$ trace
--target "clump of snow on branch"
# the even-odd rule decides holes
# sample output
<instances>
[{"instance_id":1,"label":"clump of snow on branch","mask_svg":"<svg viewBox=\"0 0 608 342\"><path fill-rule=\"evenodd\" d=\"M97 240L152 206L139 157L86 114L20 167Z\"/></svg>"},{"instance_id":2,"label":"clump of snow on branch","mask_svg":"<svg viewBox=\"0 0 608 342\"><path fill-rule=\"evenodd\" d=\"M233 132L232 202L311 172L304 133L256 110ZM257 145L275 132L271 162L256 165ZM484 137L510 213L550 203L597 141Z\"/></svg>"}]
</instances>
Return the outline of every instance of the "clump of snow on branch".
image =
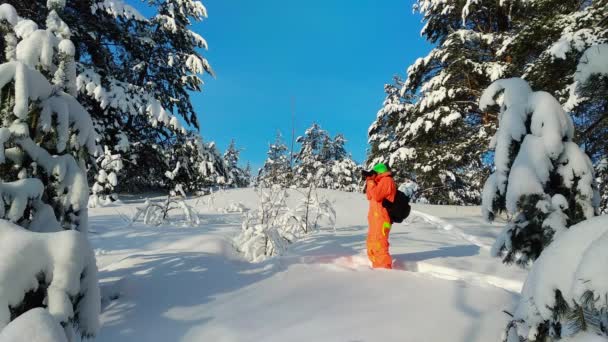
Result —
<instances>
[{"instance_id":1,"label":"clump of snow on branch","mask_svg":"<svg viewBox=\"0 0 608 342\"><path fill-rule=\"evenodd\" d=\"M102 77L91 69L83 69L79 74L76 80L77 89L81 93L86 95L99 102L102 109L109 108L117 109L128 115L137 116L145 113L151 125L155 128L159 123L185 134L186 130L176 118L168 112L154 96L141 87L111 78L106 78L104 84L102 84Z\"/></svg>"},{"instance_id":2,"label":"clump of snow on branch","mask_svg":"<svg viewBox=\"0 0 608 342\"><path fill-rule=\"evenodd\" d=\"M103 11L115 17L123 17L127 19L132 19L140 21L145 21L146 19L143 15L132 6L128 5L122 0L104 0L95 2L91 7L91 12L94 14L99 11Z\"/></svg>"},{"instance_id":3,"label":"clump of snow on branch","mask_svg":"<svg viewBox=\"0 0 608 342\"><path fill-rule=\"evenodd\" d=\"M592 46L584 52L577 66L577 69L574 75L574 82L568 86L569 96L567 101L564 106L566 110L570 110L576 107L580 103L585 100L585 96L580 93L580 88L586 84L594 76L601 76L608 77L608 63L605 61L608 60L608 44L601 44L599 45Z\"/></svg>"}]
</instances>

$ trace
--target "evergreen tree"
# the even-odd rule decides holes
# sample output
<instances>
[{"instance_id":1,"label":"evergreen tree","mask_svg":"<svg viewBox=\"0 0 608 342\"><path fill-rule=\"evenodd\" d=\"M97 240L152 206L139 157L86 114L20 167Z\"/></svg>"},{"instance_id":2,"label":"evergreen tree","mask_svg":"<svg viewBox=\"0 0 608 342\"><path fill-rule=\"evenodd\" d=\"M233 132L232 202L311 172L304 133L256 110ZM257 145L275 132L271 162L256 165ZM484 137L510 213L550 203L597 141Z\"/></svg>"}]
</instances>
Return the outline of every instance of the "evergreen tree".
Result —
<instances>
[{"instance_id":1,"label":"evergreen tree","mask_svg":"<svg viewBox=\"0 0 608 342\"><path fill-rule=\"evenodd\" d=\"M500 45L504 32L508 32L508 10L500 4L508 2L484 1L447 1L419 0L415 7L424 17L426 24L422 31L423 36L436 46L426 57L418 59L408 70L407 79L401 90L403 98L417 98L412 106L394 106L405 102L394 94L381 113L398 113L398 120L381 118L370 130L371 153L369 159L373 161L386 161L397 171L399 179L414 178L421 188L427 189L426 195L431 202L446 204L474 204L480 201L479 187L488 169L483 162L486 151L480 147L486 144L493 129L492 123L477 106L478 94L493 81L505 75L505 62L493 58ZM388 134L379 131L381 121L388 122L392 127Z\"/></svg>"},{"instance_id":2,"label":"evergreen tree","mask_svg":"<svg viewBox=\"0 0 608 342\"><path fill-rule=\"evenodd\" d=\"M346 140L342 134L338 134L333 138L325 131L321 129L319 125L315 123L310 128L306 130L305 134L296 140L301 146L295 162L294 173L294 185L304 188L312 186L316 187L347 191L359 191L359 179L358 175L362 169L352 160L345 147Z\"/></svg>"},{"instance_id":3,"label":"evergreen tree","mask_svg":"<svg viewBox=\"0 0 608 342\"><path fill-rule=\"evenodd\" d=\"M241 169L238 165L240 155L240 151L237 148L233 139L223 156L228 172L228 184L234 187L242 188L243 187L247 187L249 184L249 177L245 174L245 170Z\"/></svg>"},{"instance_id":4,"label":"evergreen tree","mask_svg":"<svg viewBox=\"0 0 608 342\"><path fill-rule=\"evenodd\" d=\"M337 134L333 139L331 145L331 159L336 160L340 160L344 159L349 158L349 154L347 153L345 145L347 141L344 136L343 134Z\"/></svg>"},{"instance_id":5,"label":"evergreen tree","mask_svg":"<svg viewBox=\"0 0 608 342\"><path fill-rule=\"evenodd\" d=\"M607 145L608 133L608 77L597 76L584 85L579 85L577 81L577 65L581 62L586 63L587 58L583 54L589 47L608 42L608 21L605 16L608 11L608 0L580 1L568 1L544 0L523 2L520 14L513 16L513 36L506 40L499 52L499 57L507 58L512 61L509 67L513 72L523 76L535 89L543 89L555 96L568 112L572 114L578 134L575 138L596 165L608 157Z\"/></svg>"},{"instance_id":6,"label":"evergreen tree","mask_svg":"<svg viewBox=\"0 0 608 342\"><path fill-rule=\"evenodd\" d=\"M196 155L196 165L198 174L201 180L196 182L198 188L207 188L211 187L224 186L228 185L229 174L229 170L219 150L214 142L205 143L196 133L189 141L189 144L195 145Z\"/></svg>"},{"instance_id":7,"label":"evergreen tree","mask_svg":"<svg viewBox=\"0 0 608 342\"><path fill-rule=\"evenodd\" d=\"M409 151L406 147L397 149L398 141L398 137L396 131L400 121L413 107L411 97L406 99L402 94L401 90L404 84L400 78L396 76L393 84L386 84L385 89L386 97L382 107L377 113L377 117L368 130L368 139L369 147L367 159L367 168L370 169L377 163L385 163L391 165L393 172L393 176L397 182L412 178L412 167L408 167L408 163L401 162L405 158L395 158L389 159L391 155L397 156L399 153Z\"/></svg>"},{"instance_id":8,"label":"evergreen tree","mask_svg":"<svg viewBox=\"0 0 608 342\"><path fill-rule=\"evenodd\" d=\"M0 324L0 329L25 312L38 307L45 308L64 329L69 341L78 341L82 337L92 336L97 332L100 301L95 258L88 241L88 214L87 210L88 188L85 164L93 156L100 152L96 144L96 136L90 115L75 97L75 47L71 39L73 33L62 19L65 12L63 1L53 0L36 10L39 15L46 14L42 26L27 18L28 11L18 12L9 4L0 4L0 29L4 53L0 58L0 195L2 202L0 209Z\"/></svg>"},{"instance_id":9,"label":"evergreen tree","mask_svg":"<svg viewBox=\"0 0 608 342\"><path fill-rule=\"evenodd\" d=\"M496 241L492 253L497 256L502 256L504 262L526 266L538 258L543 249L570 226L596 215L598 202L593 165L586 154L573 142L574 130L572 119L565 113L558 101L546 92L534 92L525 81L516 78L496 81L482 94L479 107L487 111L497 104L500 108L498 129L492 141L492 147L495 151L495 172L487 179L483 192L483 214L487 220L492 221L497 213L506 210L512 217Z\"/></svg>"},{"instance_id":10,"label":"evergreen tree","mask_svg":"<svg viewBox=\"0 0 608 342\"><path fill-rule=\"evenodd\" d=\"M280 131L276 137L275 142L269 145L269 149L267 153L267 158L263 167L261 168L257 178L257 183L264 186L269 187L275 184L286 187L291 185L293 179L289 156L288 155L288 148L284 143Z\"/></svg>"},{"instance_id":11,"label":"evergreen tree","mask_svg":"<svg viewBox=\"0 0 608 342\"><path fill-rule=\"evenodd\" d=\"M311 127L306 130L304 135L297 138L296 141L300 146L300 151L296 154L294 170L294 184L299 187L307 187L314 183L318 186L322 186L315 182L322 180L328 163L332 157L331 139L326 131L322 130L318 124L314 123Z\"/></svg>"},{"instance_id":12,"label":"evergreen tree","mask_svg":"<svg viewBox=\"0 0 608 342\"><path fill-rule=\"evenodd\" d=\"M250 162L247 162L247 164L243 172L244 179L246 180L246 185L244 186L251 186L253 182L252 175L252 170Z\"/></svg>"},{"instance_id":13,"label":"evergreen tree","mask_svg":"<svg viewBox=\"0 0 608 342\"><path fill-rule=\"evenodd\" d=\"M190 99L191 92L201 91L202 81L199 76L206 73L212 74L209 64L199 51L208 45L202 37L190 29L192 24L206 18L206 9L199 0L156 0L147 2L153 14L147 19L133 7L121 1L82 0L65 2L64 20L70 27L75 46L77 80L75 90L80 101L93 117L100 145L111 155L124 160L124 168L119 172L114 171L118 179L117 185L111 186L97 182L108 174L107 159L98 159L98 163L91 166L99 173L91 176L90 181L99 183L94 197L106 200L113 191L152 190L163 186L163 173L159 171L169 163L167 149L171 149L177 135L187 135L187 129L181 126L183 121L190 128L198 128L198 123ZM41 9L45 6L47 0L20 1L8 0L20 10L32 14L32 20L41 25L45 23L46 17ZM146 178L141 176L141 168L155 172L153 177ZM130 179L123 183L119 179Z\"/></svg>"},{"instance_id":14,"label":"evergreen tree","mask_svg":"<svg viewBox=\"0 0 608 342\"><path fill-rule=\"evenodd\" d=\"M557 98L574 117L574 122L580 134L575 138L596 163L605 158L606 122L606 97L602 83L595 82L584 97L573 93L576 68L585 48L608 40L608 23L605 19L608 8L606 0L564 2L555 0L512 1L456 0L418 0L414 8L424 16L426 24L422 33L435 47L425 58L421 58L408 68L408 77L398 97L395 89L387 88L387 100L377 119L370 128L370 149L367 163L388 162L397 172L396 179L414 179L433 203L475 204L479 199L478 189L488 170L484 161L489 156L483 148L495 129L496 117L479 109L477 103L482 90L495 80L502 77L522 76L536 89L544 89ZM404 108L396 104L404 103L404 99L415 99L413 106Z\"/></svg>"}]
</instances>

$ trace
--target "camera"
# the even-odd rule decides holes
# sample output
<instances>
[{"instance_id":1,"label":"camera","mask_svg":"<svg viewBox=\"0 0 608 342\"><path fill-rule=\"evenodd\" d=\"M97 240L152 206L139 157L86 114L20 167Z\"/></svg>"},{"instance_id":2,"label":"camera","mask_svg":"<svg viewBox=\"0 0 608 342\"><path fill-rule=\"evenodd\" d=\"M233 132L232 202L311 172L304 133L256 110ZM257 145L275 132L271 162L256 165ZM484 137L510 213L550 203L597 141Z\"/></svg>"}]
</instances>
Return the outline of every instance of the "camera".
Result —
<instances>
[{"instance_id":1,"label":"camera","mask_svg":"<svg viewBox=\"0 0 608 342\"><path fill-rule=\"evenodd\" d=\"M377 174L376 173L376 172L372 170L363 170L361 173L364 180Z\"/></svg>"}]
</instances>

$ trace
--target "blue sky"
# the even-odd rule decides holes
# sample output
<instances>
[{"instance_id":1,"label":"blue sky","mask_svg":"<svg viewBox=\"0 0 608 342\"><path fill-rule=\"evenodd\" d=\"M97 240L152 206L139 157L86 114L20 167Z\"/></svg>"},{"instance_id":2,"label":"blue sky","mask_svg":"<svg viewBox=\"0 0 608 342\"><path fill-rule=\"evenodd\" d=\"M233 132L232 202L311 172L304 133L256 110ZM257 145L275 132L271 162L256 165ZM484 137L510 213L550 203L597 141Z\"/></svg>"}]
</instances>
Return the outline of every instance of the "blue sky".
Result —
<instances>
[{"instance_id":1,"label":"blue sky","mask_svg":"<svg viewBox=\"0 0 608 342\"><path fill-rule=\"evenodd\" d=\"M256 169L264 163L269 142L273 141L278 129L288 141L291 136L291 98L295 98L296 120L296 135L302 134L311 123L317 122L332 134L343 133L348 140L347 148L358 162L364 161L367 145L367 131L384 99L383 86L396 74L404 74L407 66L431 49L419 33L422 26L420 15L412 13L412 0L308 0L304 1L282 0L203 0L209 12L209 19L195 25L194 29L208 41L210 50L204 53L217 74L215 79L208 77L203 93L193 95L193 101L201 123L201 133L206 140L215 140L223 150L233 137L242 150L242 162L250 161Z\"/></svg>"}]
</instances>

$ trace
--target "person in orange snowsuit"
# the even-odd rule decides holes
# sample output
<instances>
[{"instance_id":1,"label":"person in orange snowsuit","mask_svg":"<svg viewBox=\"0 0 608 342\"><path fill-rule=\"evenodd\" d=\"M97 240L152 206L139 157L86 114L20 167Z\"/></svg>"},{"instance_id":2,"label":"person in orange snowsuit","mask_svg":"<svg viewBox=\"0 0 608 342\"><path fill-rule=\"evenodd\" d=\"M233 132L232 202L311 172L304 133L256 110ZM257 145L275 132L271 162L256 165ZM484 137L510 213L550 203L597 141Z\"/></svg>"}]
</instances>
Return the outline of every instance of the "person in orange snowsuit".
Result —
<instances>
[{"instance_id":1,"label":"person in orange snowsuit","mask_svg":"<svg viewBox=\"0 0 608 342\"><path fill-rule=\"evenodd\" d=\"M366 194L370 204L369 207L368 218L369 228L367 240L367 253L373 268L379 268L392 269L392 259L389 253L389 244L388 240L390 231L392 224L388 211L383 207L382 203L384 199L394 202L397 191L395 183L390 172L385 164L378 164L374 166L373 171L363 173L366 177Z\"/></svg>"}]
</instances>

